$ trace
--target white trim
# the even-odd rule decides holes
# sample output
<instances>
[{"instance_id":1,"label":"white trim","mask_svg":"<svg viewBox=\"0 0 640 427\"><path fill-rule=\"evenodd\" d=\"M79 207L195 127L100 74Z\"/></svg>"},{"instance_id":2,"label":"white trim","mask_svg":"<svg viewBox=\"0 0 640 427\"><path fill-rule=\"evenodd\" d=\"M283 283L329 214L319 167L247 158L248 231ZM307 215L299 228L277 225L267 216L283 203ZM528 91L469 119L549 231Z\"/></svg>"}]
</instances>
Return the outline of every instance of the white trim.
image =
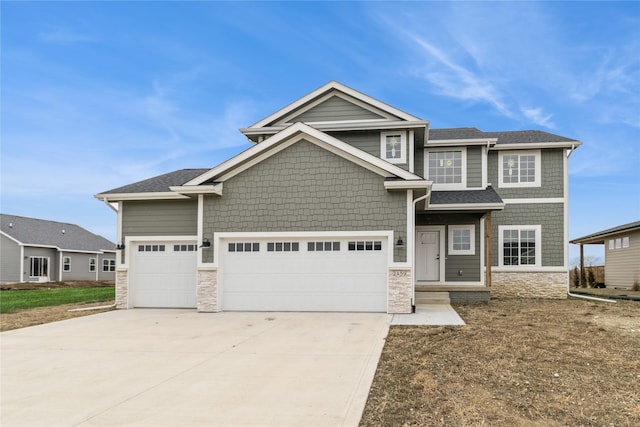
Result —
<instances>
[{"instance_id":1,"label":"white trim","mask_svg":"<svg viewBox=\"0 0 640 427\"><path fill-rule=\"evenodd\" d=\"M440 191L463 190L467 189L467 151L466 147L453 147L435 148L431 149L426 147L424 153L424 174L426 179L429 179L429 153L446 152L454 152L461 151L461 168L460 183L444 184L433 181L433 191Z\"/></svg>"},{"instance_id":2,"label":"white trim","mask_svg":"<svg viewBox=\"0 0 640 427\"><path fill-rule=\"evenodd\" d=\"M541 225L537 224L538 225L498 225L498 267L505 267L512 270L518 271L541 267L542 261L542 246ZM535 231L535 264L518 265L516 266L510 265L504 266L504 244L503 231L505 230L518 230L519 232L533 230Z\"/></svg>"},{"instance_id":3,"label":"white trim","mask_svg":"<svg viewBox=\"0 0 640 427\"><path fill-rule=\"evenodd\" d=\"M492 272L505 273L534 273L538 272L545 273L568 273L569 271L568 267L558 266L552 266L548 267L538 266L522 266L522 268L516 268L512 266L492 266Z\"/></svg>"},{"instance_id":4,"label":"white trim","mask_svg":"<svg viewBox=\"0 0 640 427\"><path fill-rule=\"evenodd\" d=\"M194 242L198 243L197 236L190 235L171 236L173 235L163 236L140 236L137 235L133 236L125 236L125 247L127 250L127 255L123 264L119 266L116 263L116 269L130 268L132 259L136 251L132 249L133 244L140 242L166 242L181 241Z\"/></svg>"},{"instance_id":5,"label":"white trim","mask_svg":"<svg viewBox=\"0 0 640 427\"><path fill-rule=\"evenodd\" d=\"M407 136L405 131L400 131L396 132L390 131L380 132L380 158L390 163L395 164L407 164ZM387 137L400 135L400 158L387 158Z\"/></svg>"},{"instance_id":6,"label":"white trim","mask_svg":"<svg viewBox=\"0 0 640 427\"><path fill-rule=\"evenodd\" d=\"M261 155L259 162L274 154L273 150L279 145L287 142L292 144L303 139L321 146L326 149L331 146L333 152L354 162L357 158L370 168L376 169L389 173L385 176L394 175L409 180L418 180L423 178L418 176L341 141L327 134L302 123L296 123L277 134L250 148L186 183L183 185L198 185L211 179L223 176L228 177L233 175L232 169L244 166L244 163L252 161Z\"/></svg>"},{"instance_id":7,"label":"white trim","mask_svg":"<svg viewBox=\"0 0 640 427\"><path fill-rule=\"evenodd\" d=\"M563 204L564 202L563 210L563 218L564 224L563 230L564 234L563 239L564 249L563 254L564 256L563 261L563 265L568 268L569 264L569 222L568 199L568 188L569 184L568 171L568 161L570 153L570 150L565 150L566 152L565 156L563 156ZM569 290L569 283L567 286L567 293Z\"/></svg>"},{"instance_id":8,"label":"white trim","mask_svg":"<svg viewBox=\"0 0 640 427\"><path fill-rule=\"evenodd\" d=\"M200 247L203 241L204 237L204 223L203 225L204 217L204 197L203 193L198 195L197 218L197 255L197 268L200 268L203 263L203 248Z\"/></svg>"},{"instance_id":9,"label":"white trim","mask_svg":"<svg viewBox=\"0 0 640 427\"><path fill-rule=\"evenodd\" d=\"M516 199L503 199L505 204L547 204L564 203L566 199L562 198L518 198Z\"/></svg>"},{"instance_id":10,"label":"white trim","mask_svg":"<svg viewBox=\"0 0 640 427\"><path fill-rule=\"evenodd\" d=\"M384 185L385 189L390 190L425 189L430 189L432 185L431 181L423 180L413 180L409 181L405 180L393 180L389 181L385 180Z\"/></svg>"},{"instance_id":11,"label":"white trim","mask_svg":"<svg viewBox=\"0 0 640 427\"><path fill-rule=\"evenodd\" d=\"M485 250L486 234L485 229L486 225L485 221L485 216L482 216L480 220L480 254L480 281L483 286L485 286L486 276L486 267ZM489 252L492 248L488 248Z\"/></svg>"},{"instance_id":12,"label":"white trim","mask_svg":"<svg viewBox=\"0 0 640 427\"><path fill-rule=\"evenodd\" d=\"M181 194L211 194L222 195L223 183L218 183L211 185L206 185L190 186L186 185L178 186L173 186L169 187L171 191Z\"/></svg>"},{"instance_id":13,"label":"white trim","mask_svg":"<svg viewBox=\"0 0 640 427\"><path fill-rule=\"evenodd\" d=\"M448 225L448 255L475 255L475 224L464 224L462 225L456 224L454 225ZM470 230L470 248L462 250L457 250L453 248L454 239L453 238L453 232L456 230Z\"/></svg>"},{"instance_id":14,"label":"white trim","mask_svg":"<svg viewBox=\"0 0 640 427\"><path fill-rule=\"evenodd\" d=\"M524 150L522 151L516 151L512 152L508 151L500 151L498 154L498 188L520 188L541 187L541 150ZM513 155L518 156L518 174L520 169L520 156L534 156L534 182L520 182L520 176L517 183L504 183L504 176L503 159L505 155Z\"/></svg>"},{"instance_id":15,"label":"white trim","mask_svg":"<svg viewBox=\"0 0 640 427\"><path fill-rule=\"evenodd\" d=\"M450 211L454 210L475 211L482 210L480 211L495 210L503 210L506 204L502 203L479 204L467 203L469 204L429 204L426 210L435 211Z\"/></svg>"},{"instance_id":16,"label":"white trim","mask_svg":"<svg viewBox=\"0 0 640 427\"><path fill-rule=\"evenodd\" d=\"M408 152L409 158L409 172L414 173L415 167L414 162L415 164L415 131L413 130L409 130L409 154Z\"/></svg>"},{"instance_id":17,"label":"white trim","mask_svg":"<svg viewBox=\"0 0 640 427\"><path fill-rule=\"evenodd\" d=\"M19 280L22 284L25 280L25 275L26 273L24 269L24 261L25 257L24 250L24 246L20 244L20 275Z\"/></svg>"},{"instance_id":18,"label":"white trim","mask_svg":"<svg viewBox=\"0 0 640 427\"><path fill-rule=\"evenodd\" d=\"M348 121L336 122L304 122L319 130L324 132L333 131L363 130L378 130L401 129L410 129L427 128L429 124L428 120L410 121L392 121L376 120ZM274 126L259 128L241 128L240 130L246 137L255 136L273 135L287 128L289 126L281 125L278 126ZM250 139L250 142L254 143L256 142Z\"/></svg>"},{"instance_id":19,"label":"white trim","mask_svg":"<svg viewBox=\"0 0 640 427\"><path fill-rule=\"evenodd\" d=\"M524 143L502 144L497 144L489 148L492 150L526 150L548 148L570 148L580 146L582 143L578 141L573 141L571 142L553 142L531 143Z\"/></svg>"},{"instance_id":20,"label":"white trim","mask_svg":"<svg viewBox=\"0 0 640 427\"><path fill-rule=\"evenodd\" d=\"M414 276L415 272L415 209L413 201L414 199L414 193L412 189L406 191L406 199L407 223L405 241L406 239L406 260L409 265L409 268L411 276L411 284L412 288L411 293L411 300L413 306L415 302L415 288L414 284L415 280ZM426 191L429 193L430 189Z\"/></svg>"},{"instance_id":21,"label":"white trim","mask_svg":"<svg viewBox=\"0 0 640 427\"><path fill-rule=\"evenodd\" d=\"M124 200L155 200L178 199L188 199L188 196L182 195L172 191L168 192L159 192L137 193L121 193L99 194L95 195L96 198L105 202L119 201Z\"/></svg>"},{"instance_id":22,"label":"white trim","mask_svg":"<svg viewBox=\"0 0 640 427\"><path fill-rule=\"evenodd\" d=\"M23 243L15 238L8 234L3 231L0 231L0 235L2 235L6 237L14 242L19 245L23 245Z\"/></svg>"},{"instance_id":23,"label":"white trim","mask_svg":"<svg viewBox=\"0 0 640 427\"><path fill-rule=\"evenodd\" d=\"M336 91L343 93L383 111L405 120L411 121L416 120L420 120L419 118L408 114L389 105L384 103L335 81L331 81L299 99L272 114L250 126L250 128L257 128L265 126L302 107L316 98L322 96L326 93Z\"/></svg>"},{"instance_id":24,"label":"white trim","mask_svg":"<svg viewBox=\"0 0 640 427\"><path fill-rule=\"evenodd\" d=\"M481 149L481 185L483 189L486 189L488 185L488 147L484 145Z\"/></svg>"},{"instance_id":25,"label":"white trim","mask_svg":"<svg viewBox=\"0 0 640 427\"><path fill-rule=\"evenodd\" d=\"M492 146L496 144L498 139L496 138L476 138L472 139L459 139L437 140L428 140L427 144L424 149L431 147L453 147L460 146L485 145L490 145Z\"/></svg>"}]
</instances>

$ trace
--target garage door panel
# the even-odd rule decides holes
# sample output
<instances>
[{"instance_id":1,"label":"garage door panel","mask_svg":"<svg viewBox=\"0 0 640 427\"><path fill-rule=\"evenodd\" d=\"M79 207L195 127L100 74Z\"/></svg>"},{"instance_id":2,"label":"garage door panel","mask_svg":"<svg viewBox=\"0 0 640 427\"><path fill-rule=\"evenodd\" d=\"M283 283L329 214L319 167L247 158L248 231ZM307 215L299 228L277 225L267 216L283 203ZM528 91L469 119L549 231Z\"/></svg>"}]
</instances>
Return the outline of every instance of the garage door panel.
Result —
<instances>
[{"instance_id":1,"label":"garage door panel","mask_svg":"<svg viewBox=\"0 0 640 427\"><path fill-rule=\"evenodd\" d=\"M195 242L189 242L187 247L183 241L179 242L165 241L167 242L139 242L134 245L133 281L132 279L134 307L141 307L193 308L197 306L196 295L196 274L197 254ZM180 244L176 251L175 244Z\"/></svg>"},{"instance_id":2,"label":"garage door panel","mask_svg":"<svg viewBox=\"0 0 640 427\"><path fill-rule=\"evenodd\" d=\"M222 286L222 310L281 311L386 311L387 275L386 242L379 238L375 240L385 243L378 246L378 250L360 251L348 251L349 243L353 238L332 239L327 251L309 251L306 239L298 240L298 251L289 251L271 252L267 250L268 240L252 240L259 245L259 252L224 252L222 264L223 275ZM226 250L229 245L222 245Z\"/></svg>"}]
</instances>

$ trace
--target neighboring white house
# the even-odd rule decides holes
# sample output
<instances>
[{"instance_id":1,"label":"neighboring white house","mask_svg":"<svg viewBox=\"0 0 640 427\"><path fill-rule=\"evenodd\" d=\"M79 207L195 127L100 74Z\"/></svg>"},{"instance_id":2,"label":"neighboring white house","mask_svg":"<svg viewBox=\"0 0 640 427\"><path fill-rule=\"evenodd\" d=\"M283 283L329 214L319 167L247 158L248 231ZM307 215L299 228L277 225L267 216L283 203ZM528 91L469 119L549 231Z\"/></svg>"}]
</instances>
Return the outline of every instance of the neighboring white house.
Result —
<instances>
[{"instance_id":1,"label":"neighboring white house","mask_svg":"<svg viewBox=\"0 0 640 427\"><path fill-rule=\"evenodd\" d=\"M74 224L3 214L0 214L0 282L35 282L89 280L115 280L116 257L115 244L104 238Z\"/></svg>"},{"instance_id":2,"label":"neighboring white house","mask_svg":"<svg viewBox=\"0 0 640 427\"><path fill-rule=\"evenodd\" d=\"M581 268L583 268L583 245L588 244L604 244L605 252L605 286L612 288L628 289L632 288L635 282L640 283L640 220L630 223L611 228L572 240L569 242L581 245Z\"/></svg>"}]
</instances>

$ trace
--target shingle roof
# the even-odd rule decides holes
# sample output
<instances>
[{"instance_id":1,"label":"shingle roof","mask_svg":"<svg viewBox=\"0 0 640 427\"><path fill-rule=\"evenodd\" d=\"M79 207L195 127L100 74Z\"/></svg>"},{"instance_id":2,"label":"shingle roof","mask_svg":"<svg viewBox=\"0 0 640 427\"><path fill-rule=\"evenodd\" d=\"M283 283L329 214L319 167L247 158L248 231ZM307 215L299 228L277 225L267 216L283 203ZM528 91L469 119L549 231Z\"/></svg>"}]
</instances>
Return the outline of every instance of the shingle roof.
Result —
<instances>
[{"instance_id":1,"label":"shingle roof","mask_svg":"<svg viewBox=\"0 0 640 427\"><path fill-rule=\"evenodd\" d=\"M93 252L99 252L105 250L115 250L115 244L101 236L94 234L83 228L75 224L52 221L4 214L0 214L0 229L9 236L23 244L28 245L39 245L55 247L65 250L69 250Z\"/></svg>"},{"instance_id":2,"label":"shingle roof","mask_svg":"<svg viewBox=\"0 0 640 427\"><path fill-rule=\"evenodd\" d=\"M594 241L606 236L623 232L628 231L632 231L636 229L640 229L640 221L637 221L618 226L604 230L571 240L570 243L598 243ZM604 242L600 239L600 243Z\"/></svg>"},{"instance_id":3,"label":"shingle roof","mask_svg":"<svg viewBox=\"0 0 640 427\"><path fill-rule=\"evenodd\" d=\"M141 193L160 192L169 192L171 186L179 186L210 170L211 169L182 169L140 181L100 193L101 194Z\"/></svg>"},{"instance_id":4,"label":"shingle roof","mask_svg":"<svg viewBox=\"0 0 640 427\"><path fill-rule=\"evenodd\" d=\"M497 144L532 143L567 142L579 142L577 140L538 130L507 131L487 132L480 131L478 128L455 128L433 129L429 129L429 141L467 139L497 138Z\"/></svg>"},{"instance_id":5,"label":"shingle roof","mask_svg":"<svg viewBox=\"0 0 640 427\"><path fill-rule=\"evenodd\" d=\"M450 191L433 191L430 198L430 205L469 204L499 204L504 202L491 186L486 189L482 190Z\"/></svg>"}]
</instances>

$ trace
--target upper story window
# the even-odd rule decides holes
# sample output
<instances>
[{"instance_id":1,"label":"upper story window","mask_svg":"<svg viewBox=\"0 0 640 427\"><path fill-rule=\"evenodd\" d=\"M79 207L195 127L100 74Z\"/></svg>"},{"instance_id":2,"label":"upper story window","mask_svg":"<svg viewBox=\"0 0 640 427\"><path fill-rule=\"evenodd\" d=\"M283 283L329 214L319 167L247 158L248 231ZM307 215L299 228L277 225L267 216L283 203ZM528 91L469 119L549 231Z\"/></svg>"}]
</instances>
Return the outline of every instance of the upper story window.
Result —
<instances>
[{"instance_id":1,"label":"upper story window","mask_svg":"<svg viewBox=\"0 0 640 427\"><path fill-rule=\"evenodd\" d=\"M406 132L383 132L381 135L381 158L391 163L402 164L407 162L407 155Z\"/></svg>"},{"instance_id":2,"label":"upper story window","mask_svg":"<svg viewBox=\"0 0 640 427\"><path fill-rule=\"evenodd\" d=\"M540 150L532 151L503 151L499 153L499 187L538 187L542 184L540 179L541 171Z\"/></svg>"},{"instance_id":3,"label":"upper story window","mask_svg":"<svg viewBox=\"0 0 640 427\"><path fill-rule=\"evenodd\" d=\"M443 149L433 150L426 152L426 173L427 179L433 182L435 188L441 187L448 188L464 188L466 185L466 149Z\"/></svg>"}]
</instances>

